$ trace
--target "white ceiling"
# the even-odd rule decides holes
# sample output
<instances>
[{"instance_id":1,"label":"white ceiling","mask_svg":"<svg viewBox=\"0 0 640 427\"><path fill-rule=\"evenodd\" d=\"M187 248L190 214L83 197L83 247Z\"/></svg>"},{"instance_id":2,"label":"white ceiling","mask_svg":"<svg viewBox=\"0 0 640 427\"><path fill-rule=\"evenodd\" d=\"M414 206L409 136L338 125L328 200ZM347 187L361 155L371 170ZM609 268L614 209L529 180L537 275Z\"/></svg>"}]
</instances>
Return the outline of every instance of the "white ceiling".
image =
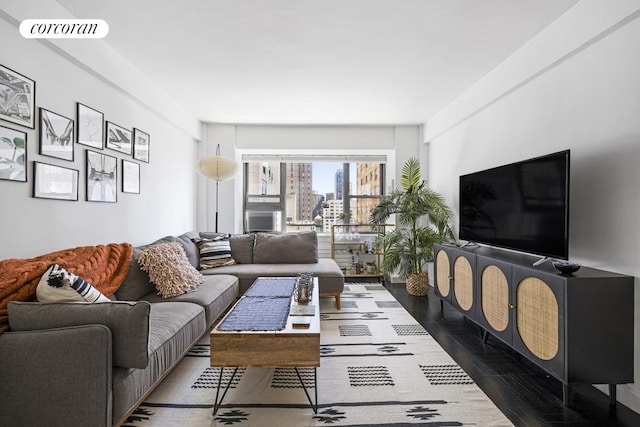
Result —
<instances>
[{"instance_id":1,"label":"white ceiling","mask_svg":"<svg viewBox=\"0 0 640 427\"><path fill-rule=\"evenodd\" d=\"M193 0L57 0L77 18L98 18L106 20L110 28L106 41L201 121L236 123L312 124L420 124L453 100L571 7L576 0Z\"/></svg>"}]
</instances>

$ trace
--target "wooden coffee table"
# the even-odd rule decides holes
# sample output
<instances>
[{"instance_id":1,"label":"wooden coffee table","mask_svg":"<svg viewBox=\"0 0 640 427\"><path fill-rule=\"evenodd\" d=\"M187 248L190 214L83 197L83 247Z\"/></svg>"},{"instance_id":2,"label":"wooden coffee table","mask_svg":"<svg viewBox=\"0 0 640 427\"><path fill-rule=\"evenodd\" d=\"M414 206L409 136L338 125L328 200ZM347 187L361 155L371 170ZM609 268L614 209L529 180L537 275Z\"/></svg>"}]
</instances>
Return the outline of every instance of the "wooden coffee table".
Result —
<instances>
[{"instance_id":1,"label":"wooden coffee table","mask_svg":"<svg viewBox=\"0 0 640 427\"><path fill-rule=\"evenodd\" d=\"M211 332L210 337L211 350L210 355L210 366L215 367L221 367L213 413L215 415L220 407L238 368L260 367L265 368L290 367L294 368L313 411L317 414L317 369L320 365L320 330L319 307L319 294L317 278L314 278L314 286L310 304L315 307L313 316L287 316L285 329L279 330L255 331L233 330L219 330L220 326L236 310L243 310L241 302L249 291L239 300ZM299 367L314 367L314 378L315 402L313 402L298 370ZM234 368L233 374L220 398L219 398L223 369L226 367ZM299 323L303 319L309 320L309 326L305 328L294 327L294 323ZM291 306L297 305L292 294L289 298Z\"/></svg>"}]
</instances>

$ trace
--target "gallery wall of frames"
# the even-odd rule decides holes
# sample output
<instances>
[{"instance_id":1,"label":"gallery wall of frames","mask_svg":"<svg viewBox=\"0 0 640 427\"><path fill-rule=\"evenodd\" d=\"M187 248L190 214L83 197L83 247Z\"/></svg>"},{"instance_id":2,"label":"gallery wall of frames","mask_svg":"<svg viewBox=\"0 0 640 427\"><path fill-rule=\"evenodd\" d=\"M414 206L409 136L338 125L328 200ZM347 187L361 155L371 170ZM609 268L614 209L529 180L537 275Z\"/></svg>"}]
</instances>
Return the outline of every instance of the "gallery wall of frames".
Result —
<instances>
[{"instance_id":1,"label":"gallery wall of frames","mask_svg":"<svg viewBox=\"0 0 640 427\"><path fill-rule=\"evenodd\" d=\"M28 77L0 64L0 179L32 184L32 196L36 198L75 201L79 200L79 179L86 181L84 200L91 202L117 203L119 193L141 194L140 167L150 161L150 135L129 123L115 123L108 120L98 106L89 106L75 101L75 117L67 117L49 109L45 106L36 106L36 82ZM28 144L37 144L38 159L27 160ZM36 129L37 141L29 141L23 128ZM84 176L80 176L80 169L84 169Z\"/></svg>"}]
</instances>

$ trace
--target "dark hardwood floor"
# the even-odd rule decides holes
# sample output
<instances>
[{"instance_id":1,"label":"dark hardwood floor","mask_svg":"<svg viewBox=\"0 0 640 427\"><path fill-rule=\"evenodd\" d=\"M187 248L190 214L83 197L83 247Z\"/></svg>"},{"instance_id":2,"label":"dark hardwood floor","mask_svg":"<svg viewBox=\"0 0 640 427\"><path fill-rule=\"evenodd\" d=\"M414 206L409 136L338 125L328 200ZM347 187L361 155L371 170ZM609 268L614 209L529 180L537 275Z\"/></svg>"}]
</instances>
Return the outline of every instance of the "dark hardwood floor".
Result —
<instances>
[{"instance_id":1,"label":"dark hardwood floor","mask_svg":"<svg viewBox=\"0 0 640 427\"><path fill-rule=\"evenodd\" d=\"M516 426L640 426L640 415L619 403L614 407L610 407L608 396L590 385L572 387L570 406L564 407L562 401L562 384L495 338L490 336L486 344L482 343L482 332L479 326L468 320L456 310L445 303L442 311L438 299L430 288L428 297L419 297L408 295L404 283L385 283L386 287L394 296L439 343Z\"/></svg>"}]
</instances>

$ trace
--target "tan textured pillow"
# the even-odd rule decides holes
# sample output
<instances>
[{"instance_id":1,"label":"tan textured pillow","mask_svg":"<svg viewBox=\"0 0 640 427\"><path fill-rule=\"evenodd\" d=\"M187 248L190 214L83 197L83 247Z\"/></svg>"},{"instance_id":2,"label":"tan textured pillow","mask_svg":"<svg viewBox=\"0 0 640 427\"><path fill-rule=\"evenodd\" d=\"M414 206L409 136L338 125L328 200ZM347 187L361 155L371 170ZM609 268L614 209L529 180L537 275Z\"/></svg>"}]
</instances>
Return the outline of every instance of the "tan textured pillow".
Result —
<instances>
[{"instance_id":1,"label":"tan textured pillow","mask_svg":"<svg viewBox=\"0 0 640 427\"><path fill-rule=\"evenodd\" d=\"M191 265L181 244L177 242L172 242L153 245L143 250L140 254L138 260L142 270L148 273L151 281L155 284L158 294L164 298L174 297L196 289L204 280L204 276Z\"/></svg>"}]
</instances>

